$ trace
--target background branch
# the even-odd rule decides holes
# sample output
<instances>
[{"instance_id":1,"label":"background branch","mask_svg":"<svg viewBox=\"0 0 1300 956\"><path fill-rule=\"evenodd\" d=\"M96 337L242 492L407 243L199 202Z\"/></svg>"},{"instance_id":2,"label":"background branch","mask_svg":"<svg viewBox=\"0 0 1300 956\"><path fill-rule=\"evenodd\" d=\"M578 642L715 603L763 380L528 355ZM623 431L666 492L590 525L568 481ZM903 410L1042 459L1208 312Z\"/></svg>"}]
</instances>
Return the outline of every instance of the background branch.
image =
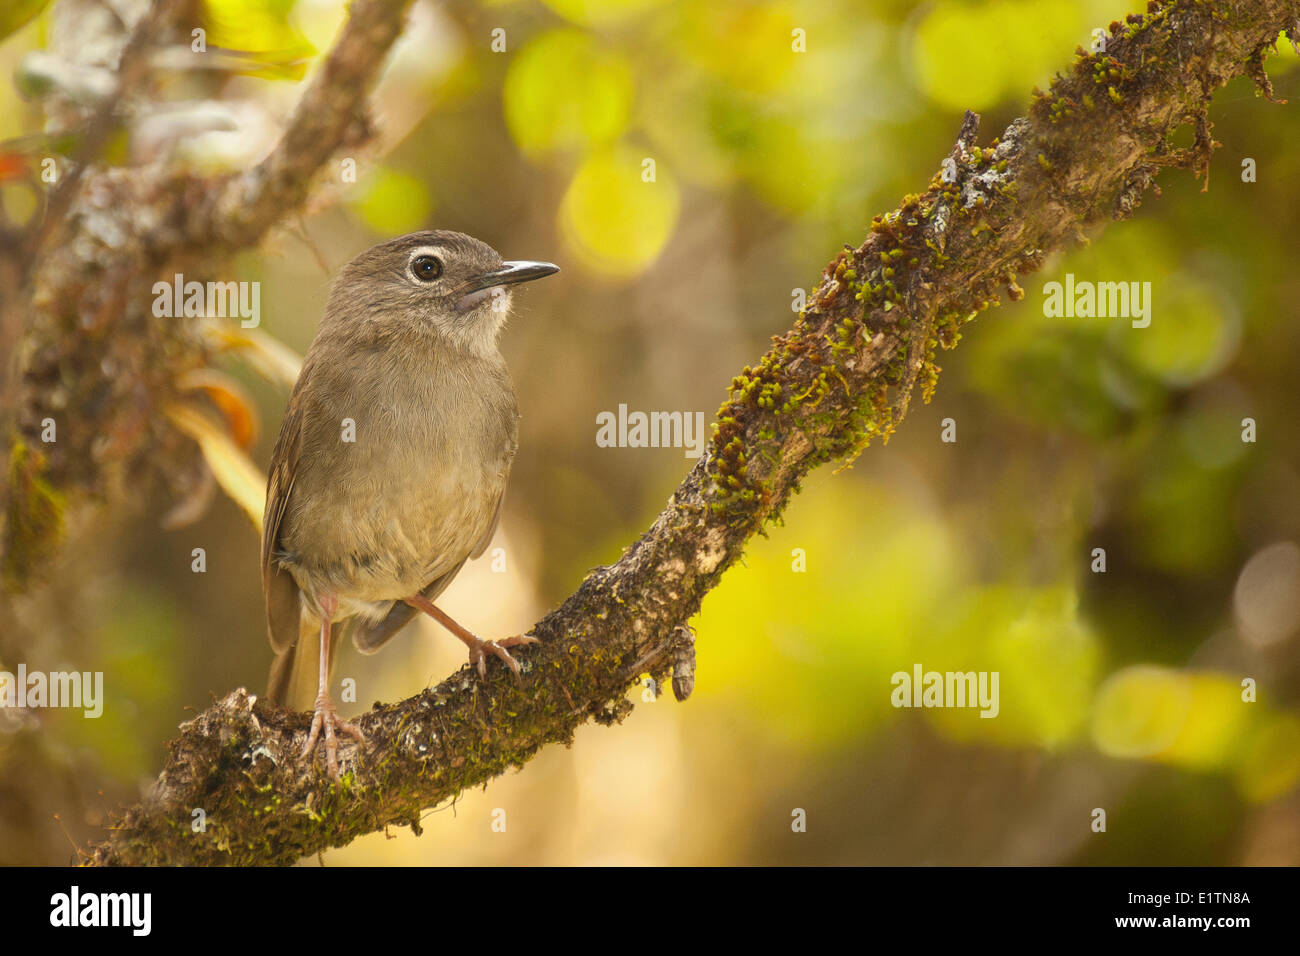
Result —
<instances>
[{"instance_id":1,"label":"background branch","mask_svg":"<svg viewBox=\"0 0 1300 956\"><path fill-rule=\"evenodd\" d=\"M412 0L355 0L348 23L313 82L298 103L289 127L271 154L255 168L210 191L202 207L187 222L191 243L202 244L215 240L233 249L254 245L269 228L284 219L287 212L299 209L309 196L314 176L340 148L361 145L371 133L365 104L385 54L399 36Z\"/></svg>"},{"instance_id":2,"label":"background branch","mask_svg":"<svg viewBox=\"0 0 1300 956\"><path fill-rule=\"evenodd\" d=\"M8 473L11 483L4 506L3 571L9 591L19 591L57 548L63 533L62 508L52 507L44 488L71 502L135 499L125 485L147 488L159 478L186 472L198 449L159 413L177 394L176 380L188 370L208 364L204 346L192 323L151 314L153 281L171 270L204 274L225 257L257 243L270 227L299 211L324 163L342 146L357 146L369 134L364 105L413 0L357 0L333 48L306 92L280 142L263 162L247 173L208 179L170 170L160 162L147 169L87 168L64 220L35 227L48 238L46 250L4 295L5 312L27 317L16 357L21 373ZM40 443L41 421L53 417L59 428L58 443ZM140 25L134 35L158 39L160 32Z\"/></svg>"},{"instance_id":3,"label":"background branch","mask_svg":"<svg viewBox=\"0 0 1300 956\"><path fill-rule=\"evenodd\" d=\"M121 119L114 106L131 102L147 112L153 74L142 67L152 49L180 41L188 50L194 3L155 0L125 37L110 105L89 116L77 163L53 190L56 199L21 232L7 231L0 259L0 423L5 452L0 468L0 618L12 623L0 633L0 670L26 658L38 641L47 653L58 646L47 603L59 601L47 580L71 528L85 528L90 517L156 499L160 484L184 498L188 476L208 474L197 446L164 415L188 370L209 366L208 345L191 320L154 317L152 283L174 270L210 276L233 253L256 243L274 223L298 212L323 164L342 146L358 147L369 131L364 104L404 23L412 0L357 0L324 64L310 84L279 145L259 167L240 175L203 178L159 160L137 167L107 166L95 155ZM21 770L25 785L6 788L3 815L6 832L24 834L2 854L8 859L55 859L61 837L44 808L55 793L68 806L93 806L85 782L95 771L88 759L72 759L44 734L7 732L2 762ZM60 0L52 42L58 45L61 27L92 25L99 53L111 46L97 1ZM76 36L61 39L68 55L80 54L85 46ZM59 115L77 122L81 107L63 103ZM41 440L47 418L57 427L57 442Z\"/></svg>"},{"instance_id":4,"label":"background branch","mask_svg":"<svg viewBox=\"0 0 1300 956\"><path fill-rule=\"evenodd\" d=\"M1178 165L1206 172L1211 144L1205 110L1213 89L1244 73L1266 89L1261 59L1283 30L1295 31L1298 7L1289 0L1209 3L1152 3L1149 14L1112 25L1105 54L1079 54L1073 68L987 147L975 147L976 117L967 115L947 175L937 171L924 192L906 197L895 211L875 220L867 242L839 254L824 270L803 315L760 361L734 379L712 443L651 527L614 565L594 570L572 596L529 631L543 641L524 654L521 681L496 668L481 682L467 669L399 704L378 706L359 719L369 742L344 746L345 779L331 786L320 767L296 760L309 716L273 710L238 690L183 727L149 801L131 809L91 857L98 864L205 863L286 863L392 824L418 826L420 812L531 758L545 743L569 741L581 722L616 722L630 710L625 690L643 672L663 682L674 665L684 692L694 666L691 638L683 626L753 534L780 513L810 468L858 455L873 438L887 438L903 415L916 383L928 398L938 374L936 350L956 345L962 326L1006 291L1014 299L1023 294L1016 280L1088 229L1131 215L1161 166ZM303 196L270 165L238 189ZM260 219L222 211L210 221L231 223L231 235L256 235ZM1180 152L1169 147L1169 134L1188 121L1198 131L1194 147ZM198 834L190 826L192 809L203 808L207 827Z\"/></svg>"}]
</instances>

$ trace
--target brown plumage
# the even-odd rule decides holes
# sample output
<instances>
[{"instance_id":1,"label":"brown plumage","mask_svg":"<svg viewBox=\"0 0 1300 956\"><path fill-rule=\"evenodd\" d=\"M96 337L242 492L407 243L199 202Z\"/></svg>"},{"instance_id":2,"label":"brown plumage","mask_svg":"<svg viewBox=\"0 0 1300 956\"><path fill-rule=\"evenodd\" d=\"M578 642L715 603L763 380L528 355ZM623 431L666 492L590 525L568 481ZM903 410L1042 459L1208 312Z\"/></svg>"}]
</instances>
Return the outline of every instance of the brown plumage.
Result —
<instances>
[{"instance_id":1,"label":"brown plumage","mask_svg":"<svg viewBox=\"0 0 1300 956\"><path fill-rule=\"evenodd\" d=\"M470 647L470 657L483 672L487 652L518 669L507 648L533 640L480 641L432 605L467 561L483 554L495 530L517 441L518 414L508 371L495 343L509 311L511 285L559 271L548 263L504 263L494 250L473 238L454 232L422 232L394 239L360 254L341 271L289 402L270 465L261 558L270 640L275 656L267 695L279 704L288 701L308 656L297 653L319 634L316 713L305 754L324 730L329 771L337 776L336 729L360 738L360 731L337 718L328 692L330 667L338 641L330 639L333 623L344 622L359 650L373 654L421 609L438 619Z\"/></svg>"}]
</instances>

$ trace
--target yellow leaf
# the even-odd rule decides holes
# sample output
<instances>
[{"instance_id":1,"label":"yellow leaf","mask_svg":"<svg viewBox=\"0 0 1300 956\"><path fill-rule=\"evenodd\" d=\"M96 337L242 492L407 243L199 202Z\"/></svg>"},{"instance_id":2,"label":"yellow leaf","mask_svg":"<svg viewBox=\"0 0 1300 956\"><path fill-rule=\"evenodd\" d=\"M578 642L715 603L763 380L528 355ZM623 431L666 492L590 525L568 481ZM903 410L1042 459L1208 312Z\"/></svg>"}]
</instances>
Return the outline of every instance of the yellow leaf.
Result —
<instances>
[{"instance_id":1,"label":"yellow leaf","mask_svg":"<svg viewBox=\"0 0 1300 956\"><path fill-rule=\"evenodd\" d=\"M222 415L230 434L241 449L248 449L256 440L258 429L258 421L254 405L242 387L228 375L213 368L198 368L185 373L177 380L178 387L184 391L202 391Z\"/></svg>"},{"instance_id":2,"label":"yellow leaf","mask_svg":"<svg viewBox=\"0 0 1300 956\"><path fill-rule=\"evenodd\" d=\"M506 121L513 138L526 153L535 154L550 150L587 147L613 142L628 126L635 84L629 66L620 55L577 30L554 30L536 37L523 47L508 69L502 94Z\"/></svg>"},{"instance_id":3,"label":"yellow leaf","mask_svg":"<svg viewBox=\"0 0 1300 956\"><path fill-rule=\"evenodd\" d=\"M5 9L0 10L0 40L14 33L37 16L50 0L8 0L5 5Z\"/></svg>"},{"instance_id":4,"label":"yellow leaf","mask_svg":"<svg viewBox=\"0 0 1300 956\"><path fill-rule=\"evenodd\" d=\"M219 65L234 72L270 79L300 80L305 74L307 65L317 51L291 21L293 3L280 0L205 0L205 25L207 29L207 45L210 51L222 54Z\"/></svg>"},{"instance_id":5,"label":"yellow leaf","mask_svg":"<svg viewBox=\"0 0 1300 956\"><path fill-rule=\"evenodd\" d=\"M1170 668L1142 665L1125 668L1110 676L1099 690L1095 699L1092 732L1097 749L1108 756L1132 759L1153 758L1163 754L1177 742L1187 723L1193 700L1192 688L1186 675Z\"/></svg>"},{"instance_id":6,"label":"yellow leaf","mask_svg":"<svg viewBox=\"0 0 1300 956\"><path fill-rule=\"evenodd\" d=\"M223 491L247 513L261 535L265 498L266 478L244 452L238 448L222 427L205 414L190 406L178 403L169 405L165 410L168 417L180 430L194 439L199 446L210 469Z\"/></svg>"},{"instance_id":7,"label":"yellow leaf","mask_svg":"<svg viewBox=\"0 0 1300 956\"><path fill-rule=\"evenodd\" d=\"M658 257L674 230L679 208L678 188L666 165L655 164L653 158L622 148L590 156L577 171L563 200L560 215L564 236L572 252L590 271L614 277L628 277L640 273Z\"/></svg>"},{"instance_id":8,"label":"yellow leaf","mask_svg":"<svg viewBox=\"0 0 1300 956\"><path fill-rule=\"evenodd\" d=\"M248 329L215 322L211 322L204 325L203 332L206 339L221 351L234 351L239 353L251 367L271 382L292 388L296 382L302 366L302 358L295 352L273 337L257 329Z\"/></svg>"},{"instance_id":9,"label":"yellow leaf","mask_svg":"<svg viewBox=\"0 0 1300 956\"><path fill-rule=\"evenodd\" d=\"M381 235L411 232L425 225L433 204L428 186L420 178L395 169L380 167L367 177L365 189L354 204L361 217L374 232Z\"/></svg>"}]
</instances>

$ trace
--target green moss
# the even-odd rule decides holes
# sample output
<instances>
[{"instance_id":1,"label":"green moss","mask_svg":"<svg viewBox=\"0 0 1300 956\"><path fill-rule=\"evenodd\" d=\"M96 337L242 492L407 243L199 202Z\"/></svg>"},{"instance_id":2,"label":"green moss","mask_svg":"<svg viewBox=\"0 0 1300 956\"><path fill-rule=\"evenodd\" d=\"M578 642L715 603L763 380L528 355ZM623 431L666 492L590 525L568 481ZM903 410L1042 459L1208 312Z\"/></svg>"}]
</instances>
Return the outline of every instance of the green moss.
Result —
<instances>
[{"instance_id":1,"label":"green moss","mask_svg":"<svg viewBox=\"0 0 1300 956\"><path fill-rule=\"evenodd\" d=\"M9 458L9 498L3 529L4 546L0 574L7 589L14 591L22 589L32 573L59 545L64 533L65 497L48 481L48 461L41 451L29 448L23 440L15 440Z\"/></svg>"}]
</instances>

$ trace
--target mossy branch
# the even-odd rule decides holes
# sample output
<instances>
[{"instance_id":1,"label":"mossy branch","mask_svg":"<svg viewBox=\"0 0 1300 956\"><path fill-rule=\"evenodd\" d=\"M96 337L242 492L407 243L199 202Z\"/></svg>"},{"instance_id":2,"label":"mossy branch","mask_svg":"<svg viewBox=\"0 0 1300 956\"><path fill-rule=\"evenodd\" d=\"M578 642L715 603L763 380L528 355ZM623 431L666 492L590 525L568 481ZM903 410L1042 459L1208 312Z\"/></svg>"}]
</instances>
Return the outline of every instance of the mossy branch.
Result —
<instances>
[{"instance_id":1,"label":"mossy branch","mask_svg":"<svg viewBox=\"0 0 1300 956\"><path fill-rule=\"evenodd\" d=\"M376 707L359 719L369 742L343 745L344 779L332 785L317 762L297 760L309 717L269 708L239 689L184 726L150 800L130 810L90 858L95 864L286 863L390 825L418 827L421 812L530 759L544 744L569 741L586 720L619 721L631 708L625 693L647 671L662 684L672 670L679 698L689 693L694 667L693 637L684 626L751 536L780 513L809 470L825 462L850 459L897 427L918 381L927 399L937 379L936 350L955 346L964 324L1005 293L1019 299L1018 276L1040 268L1046 256L1106 221L1129 217L1161 167L1178 164L1206 176L1212 144L1205 110L1212 92L1234 77L1248 75L1268 94L1262 59L1284 30L1295 36L1297 5L1291 0L1183 0L1149 4L1147 14L1111 24L1105 54L1078 53L1074 66L987 147L975 146L978 118L969 113L953 150L924 190L874 222L865 244L842 252L825 268L804 312L756 366L735 377L712 443L651 527L615 564L593 571L570 598L531 629L541 643L522 652L521 680L496 667L481 681L467 668L409 700ZM1170 133L1188 121L1196 126L1196 145L1185 152L1170 148ZM203 833L190 826L195 807L206 813Z\"/></svg>"}]
</instances>

